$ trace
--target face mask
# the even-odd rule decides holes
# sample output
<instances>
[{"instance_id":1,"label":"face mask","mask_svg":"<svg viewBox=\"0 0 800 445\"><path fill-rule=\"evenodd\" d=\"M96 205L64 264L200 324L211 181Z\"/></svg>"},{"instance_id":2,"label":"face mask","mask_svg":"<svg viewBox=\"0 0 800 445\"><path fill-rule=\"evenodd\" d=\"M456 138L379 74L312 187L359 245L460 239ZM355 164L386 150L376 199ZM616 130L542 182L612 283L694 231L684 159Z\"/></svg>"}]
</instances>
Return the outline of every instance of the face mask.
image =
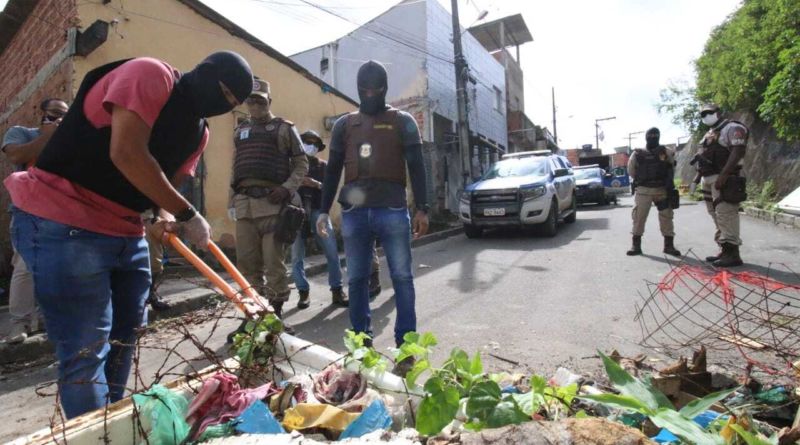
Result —
<instances>
[{"instance_id":1,"label":"face mask","mask_svg":"<svg viewBox=\"0 0 800 445\"><path fill-rule=\"evenodd\" d=\"M385 69L381 64L374 61L369 61L362 65L359 70L357 76L357 84L360 102L359 108L361 112L370 115L374 115L385 109L385 99L387 88L387 73ZM377 91L377 94L367 95L368 90L373 91Z\"/></svg>"},{"instance_id":2,"label":"face mask","mask_svg":"<svg viewBox=\"0 0 800 445\"><path fill-rule=\"evenodd\" d=\"M652 128L647 131L645 136L646 140L646 144L647 148L655 148L659 146L660 138L660 131L656 128Z\"/></svg>"},{"instance_id":3,"label":"face mask","mask_svg":"<svg viewBox=\"0 0 800 445\"><path fill-rule=\"evenodd\" d=\"M232 110L234 106L223 92L220 82L228 88L237 101L241 103L248 97L252 90L253 82L252 72L248 63L238 54L227 51L212 53L192 70L182 75L179 81L178 86L183 94L191 103L196 115L200 117L210 117L223 114Z\"/></svg>"},{"instance_id":4,"label":"face mask","mask_svg":"<svg viewBox=\"0 0 800 445\"><path fill-rule=\"evenodd\" d=\"M319 150L318 149L315 145L311 144L303 144L303 148L306 155L313 157L317 154Z\"/></svg>"},{"instance_id":5,"label":"face mask","mask_svg":"<svg viewBox=\"0 0 800 445\"><path fill-rule=\"evenodd\" d=\"M717 113L712 113L702 117L702 121L706 126L713 127L719 120Z\"/></svg>"}]
</instances>

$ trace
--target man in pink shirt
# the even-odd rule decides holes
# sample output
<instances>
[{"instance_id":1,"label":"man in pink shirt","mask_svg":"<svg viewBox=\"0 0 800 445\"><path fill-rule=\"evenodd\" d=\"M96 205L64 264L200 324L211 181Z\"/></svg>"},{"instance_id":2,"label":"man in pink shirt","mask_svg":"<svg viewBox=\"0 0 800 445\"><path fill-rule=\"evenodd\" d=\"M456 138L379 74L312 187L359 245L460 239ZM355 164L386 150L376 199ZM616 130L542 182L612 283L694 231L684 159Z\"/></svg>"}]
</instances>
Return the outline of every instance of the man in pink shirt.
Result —
<instances>
[{"instance_id":1,"label":"man in pink shirt","mask_svg":"<svg viewBox=\"0 0 800 445\"><path fill-rule=\"evenodd\" d=\"M69 111L30 171L12 174L5 182L14 206L12 241L33 274L37 299L58 359L60 401L68 419L122 399L130 370L136 329L146 323L145 304L151 279L147 246L140 214L150 208L157 216L147 227L158 239L167 231L177 231L199 248L206 248L211 236L208 223L175 188L176 180L193 173L209 137L205 118L226 113L243 102L253 88L252 72L245 59L233 52L218 52L210 55L191 71L182 74L158 59L139 58L111 63L92 70L85 76Z\"/></svg>"}]
</instances>

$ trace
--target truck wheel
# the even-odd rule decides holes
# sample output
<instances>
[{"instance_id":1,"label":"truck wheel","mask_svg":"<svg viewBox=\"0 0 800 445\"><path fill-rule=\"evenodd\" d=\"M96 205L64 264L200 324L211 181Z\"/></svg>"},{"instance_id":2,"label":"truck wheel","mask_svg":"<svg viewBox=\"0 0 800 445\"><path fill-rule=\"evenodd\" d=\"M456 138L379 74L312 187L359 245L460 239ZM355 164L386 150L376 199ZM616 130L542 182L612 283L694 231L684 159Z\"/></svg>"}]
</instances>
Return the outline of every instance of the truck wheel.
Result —
<instances>
[{"instance_id":1,"label":"truck wheel","mask_svg":"<svg viewBox=\"0 0 800 445\"><path fill-rule=\"evenodd\" d=\"M483 229L475 226L471 225L464 224L463 226L464 232L467 237L471 239L479 238L481 237L483 233Z\"/></svg>"},{"instance_id":2,"label":"truck wheel","mask_svg":"<svg viewBox=\"0 0 800 445\"><path fill-rule=\"evenodd\" d=\"M553 237L557 234L558 212L558 207L556 201L552 201L547 219L541 226L541 230L543 235L549 237Z\"/></svg>"},{"instance_id":3,"label":"truck wheel","mask_svg":"<svg viewBox=\"0 0 800 445\"><path fill-rule=\"evenodd\" d=\"M569 215L564 218L564 222L570 224L574 223L576 222L577 214L577 204L576 197L573 195L572 201L571 212Z\"/></svg>"}]
</instances>

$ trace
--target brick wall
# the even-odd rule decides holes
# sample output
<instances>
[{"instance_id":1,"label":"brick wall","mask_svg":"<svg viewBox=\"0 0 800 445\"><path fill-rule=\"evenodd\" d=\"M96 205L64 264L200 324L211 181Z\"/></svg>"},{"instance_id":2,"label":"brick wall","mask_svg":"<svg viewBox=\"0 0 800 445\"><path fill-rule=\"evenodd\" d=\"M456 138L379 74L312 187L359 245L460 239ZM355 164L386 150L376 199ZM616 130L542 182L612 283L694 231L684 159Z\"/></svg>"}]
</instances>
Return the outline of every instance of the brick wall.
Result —
<instances>
[{"instance_id":1,"label":"brick wall","mask_svg":"<svg viewBox=\"0 0 800 445\"><path fill-rule=\"evenodd\" d=\"M5 134L8 128L14 125L37 127L40 117L38 106L43 99L50 97L58 97L71 100L73 70L70 58L63 62L49 79L29 97L23 99L22 103L13 102L16 97L47 63L67 42L67 29L77 23L77 12L75 0L41 0L21 27L0 56L0 71L3 75L0 85L0 113L14 110L8 117L0 122L0 135ZM0 276L8 275L10 258L9 215L4 211L9 205L8 195L4 188L0 194ZM0 156L0 174L4 179L12 170L12 166L6 161L4 156Z\"/></svg>"}]
</instances>

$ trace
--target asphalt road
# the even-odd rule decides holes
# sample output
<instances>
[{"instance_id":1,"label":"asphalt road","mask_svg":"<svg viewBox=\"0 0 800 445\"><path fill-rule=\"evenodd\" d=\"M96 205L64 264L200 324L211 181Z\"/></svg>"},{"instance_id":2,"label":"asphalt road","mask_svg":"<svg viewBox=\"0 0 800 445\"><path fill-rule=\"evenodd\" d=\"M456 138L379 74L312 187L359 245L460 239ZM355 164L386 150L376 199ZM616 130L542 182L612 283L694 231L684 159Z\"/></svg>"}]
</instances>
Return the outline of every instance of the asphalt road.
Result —
<instances>
[{"instance_id":1,"label":"asphalt road","mask_svg":"<svg viewBox=\"0 0 800 445\"><path fill-rule=\"evenodd\" d=\"M481 239L471 240L462 235L415 249L413 266L416 275L418 330L433 332L439 340L435 360L441 360L456 346L470 353L481 351L487 369L552 374L559 365L580 373L596 373L600 365L595 351L615 348L628 357L642 352L657 358L660 354L639 345L641 334L633 306L647 290L646 281L658 282L671 268L661 251L662 244L654 208L643 241L644 257L626 257L625 252L629 246L631 198L627 196L616 207L581 206L576 224L561 225L557 237L547 238L519 231L493 232ZM55 378L54 366L41 362L15 370L6 369L0 378L0 401L7 422L0 423L0 443L46 426L53 411L54 397L37 397L34 388ZM764 273L776 262L800 272L800 232L742 216L744 269ZM347 310L330 306L325 275L312 278L312 308L300 312L294 308L296 295L292 297L286 318L304 338L342 351L342 336L349 323ZM715 252L712 224L702 205L686 202L676 213L676 246L684 252L691 247L698 257ZM389 277L384 261L382 280L385 290L372 305L376 347L381 351L393 345L394 308ZM143 383L149 382L164 360L164 349L143 349L139 372ZM237 323L225 319L206 345L224 355L224 337ZM147 338L148 344L168 347L182 337L164 327ZM199 367L206 363L196 349L186 343L179 348L184 357L198 359L192 366ZM212 322L200 320L193 329L206 337L212 330ZM797 276L785 272L777 278L797 282ZM188 372L192 368L183 363L172 372ZM182 360L173 357L169 366Z\"/></svg>"}]
</instances>

